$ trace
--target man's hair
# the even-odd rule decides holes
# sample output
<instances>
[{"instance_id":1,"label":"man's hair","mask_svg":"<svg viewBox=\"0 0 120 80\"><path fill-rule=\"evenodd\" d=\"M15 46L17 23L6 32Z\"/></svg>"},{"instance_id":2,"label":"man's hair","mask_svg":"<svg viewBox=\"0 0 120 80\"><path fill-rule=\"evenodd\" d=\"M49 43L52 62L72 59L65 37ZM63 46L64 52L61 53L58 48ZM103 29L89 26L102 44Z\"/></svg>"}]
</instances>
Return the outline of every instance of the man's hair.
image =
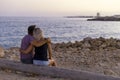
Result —
<instances>
[{"instance_id":1,"label":"man's hair","mask_svg":"<svg viewBox=\"0 0 120 80\"><path fill-rule=\"evenodd\" d=\"M28 34L33 35L33 32L36 26L37 25L30 25L28 28Z\"/></svg>"}]
</instances>

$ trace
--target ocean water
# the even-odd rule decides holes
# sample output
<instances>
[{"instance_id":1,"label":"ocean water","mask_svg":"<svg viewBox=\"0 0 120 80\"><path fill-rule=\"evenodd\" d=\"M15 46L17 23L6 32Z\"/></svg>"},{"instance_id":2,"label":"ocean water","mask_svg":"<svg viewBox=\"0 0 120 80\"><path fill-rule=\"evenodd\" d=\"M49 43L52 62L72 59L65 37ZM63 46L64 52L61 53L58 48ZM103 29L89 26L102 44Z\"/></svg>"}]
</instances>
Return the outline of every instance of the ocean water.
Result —
<instances>
[{"instance_id":1,"label":"ocean water","mask_svg":"<svg viewBox=\"0 0 120 80\"><path fill-rule=\"evenodd\" d=\"M45 38L46 37L51 37L53 43L69 42L70 41L72 42L77 41L81 41L83 38L88 37L96 38L100 37L109 38L111 37L120 39L120 22L118 21L88 21L84 18L70 18L56 17L57 18L48 17L50 18L46 17L0 17L0 45L6 48L15 47L20 47L21 40L23 37L23 36L27 34L27 29L29 25L33 25L33 24L37 25L37 27L41 28L43 30Z\"/></svg>"}]
</instances>

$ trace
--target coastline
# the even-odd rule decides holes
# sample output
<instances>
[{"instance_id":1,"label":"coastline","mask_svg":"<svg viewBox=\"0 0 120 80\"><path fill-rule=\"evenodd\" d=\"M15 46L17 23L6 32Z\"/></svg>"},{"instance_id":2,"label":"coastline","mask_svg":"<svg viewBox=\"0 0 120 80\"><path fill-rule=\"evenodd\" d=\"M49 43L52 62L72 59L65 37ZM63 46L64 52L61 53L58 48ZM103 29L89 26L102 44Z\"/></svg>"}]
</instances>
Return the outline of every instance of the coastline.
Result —
<instances>
[{"instance_id":1,"label":"coastline","mask_svg":"<svg viewBox=\"0 0 120 80\"><path fill-rule=\"evenodd\" d=\"M88 37L86 38L85 38L81 41L77 41L74 43L70 42L66 43L52 43L53 53L53 58L57 61L58 67L63 68L75 70L81 70L86 71L108 75L120 77L120 53L120 40L113 38L106 39L101 37L99 38L92 38ZM8 49L4 49L4 51L5 55L2 57L9 60L20 61L19 54L19 47L12 47Z\"/></svg>"}]
</instances>

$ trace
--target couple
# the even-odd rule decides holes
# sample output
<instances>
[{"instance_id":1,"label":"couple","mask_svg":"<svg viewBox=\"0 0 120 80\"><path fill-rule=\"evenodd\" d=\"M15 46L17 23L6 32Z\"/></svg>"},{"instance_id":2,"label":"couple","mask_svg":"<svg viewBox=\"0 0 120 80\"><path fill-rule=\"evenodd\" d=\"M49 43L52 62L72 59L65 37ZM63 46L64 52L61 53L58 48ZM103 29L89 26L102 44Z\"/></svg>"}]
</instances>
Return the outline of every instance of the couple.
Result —
<instances>
[{"instance_id":1,"label":"couple","mask_svg":"<svg viewBox=\"0 0 120 80\"><path fill-rule=\"evenodd\" d=\"M56 66L56 64L54 60L52 58L52 51L51 42L50 38L44 38L42 31L40 28L36 28L35 29L36 25L32 25L28 27L28 35L24 36L21 43L20 55L21 57L21 62L27 64L32 64L32 63L36 65L42 65L46 66L48 65L52 66Z\"/></svg>"}]
</instances>

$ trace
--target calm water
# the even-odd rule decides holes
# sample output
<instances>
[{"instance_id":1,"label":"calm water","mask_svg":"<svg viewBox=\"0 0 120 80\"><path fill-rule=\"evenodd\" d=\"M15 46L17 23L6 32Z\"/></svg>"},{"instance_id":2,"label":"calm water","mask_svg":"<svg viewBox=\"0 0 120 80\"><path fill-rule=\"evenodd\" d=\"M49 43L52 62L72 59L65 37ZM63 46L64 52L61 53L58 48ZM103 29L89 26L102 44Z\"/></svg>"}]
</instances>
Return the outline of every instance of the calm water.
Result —
<instances>
[{"instance_id":1,"label":"calm water","mask_svg":"<svg viewBox=\"0 0 120 80\"><path fill-rule=\"evenodd\" d=\"M86 19L76 18L54 18L36 17L0 17L0 45L1 45L6 48L13 47L20 47L21 40L23 36L27 34L27 29L29 25L34 24L36 25L44 31L44 35L47 37L51 37L53 43L62 42L66 42L70 41L74 42L75 41L79 41L86 37L99 38L97 37L111 38L109 37L118 38L120 39L120 22L112 21L106 21L108 22L102 21L86 21Z\"/></svg>"}]
</instances>

